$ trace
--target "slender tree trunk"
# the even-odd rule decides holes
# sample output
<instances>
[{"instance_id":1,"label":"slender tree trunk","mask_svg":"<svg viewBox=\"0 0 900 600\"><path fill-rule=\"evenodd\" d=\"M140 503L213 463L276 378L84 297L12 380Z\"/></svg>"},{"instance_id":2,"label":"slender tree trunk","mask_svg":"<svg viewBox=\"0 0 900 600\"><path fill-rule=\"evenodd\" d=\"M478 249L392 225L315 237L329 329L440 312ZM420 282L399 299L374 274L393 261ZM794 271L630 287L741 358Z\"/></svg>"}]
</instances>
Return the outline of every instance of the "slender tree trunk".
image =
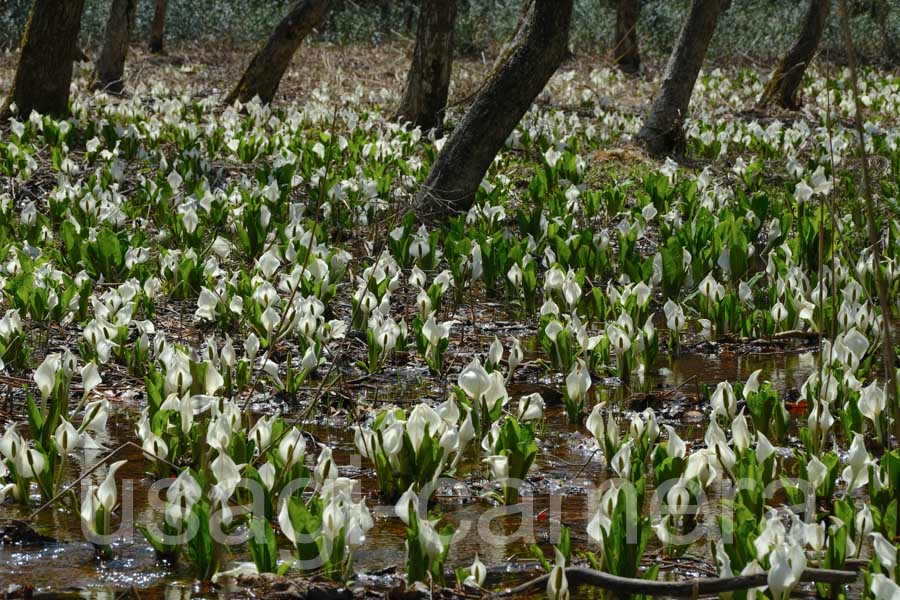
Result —
<instances>
[{"instance_id":1,"label":"slender tree trunk","mask_svg":"<svg viewBox=\"0 0 900 600\"><path fill-rule=\"evenodd\" d=\"M818 48L830 10L830 0L810 0L810 2L799 37L776 67L758 102L761 107L774 102L787 109L798 110L800 106L798 94L804 75Z\"/></svg>"},{"instance_id":2,"label":"slender tree trunk","mask_svg":"<svg viewBox=\"0 0 900 600\"><path fill-rule=\"evenodd\" d=\"M68 114L68 106L74 61L78 52L77 44L83 9L84 0L35 0L22 38L20 58L11 89L0 111L0 115L9 116L13 103L19 115L27 116L34 110L42 114L63 115Z\"/></svg>"},{"instance_id":3,"label":"slender tree trunk","mask_svg":"<svg viewBox=\"0 0 900 600\"><path fill-rule=\"evenodd\" d=\"M640 0L619 0L617 8L617 15L615 36L614 59L623 73L636 74L640 71L640 58L637 34L637 27L640 11Z\"/></svg>"},{"instance_id":4,"label":"slender tree trunk","mask_svg":"<svg viewBox=\"0 0 900 600\"><path fill-rule=\"evenodd\" d=\"M156 0L154 15L151 25L149 44L149 50L151 53L160 54L164 52L164 34L167 8L168 0Z\"/></svg>"},{"instance_id":5,"label":"slender tree trunk","mask_svg":"<svg viewBox=\"0 0 900 600\"><path fill-rule=\"evenodd\" d=\"M895 366L896 359L892 323L892 310L890 296L882 267L881 233L876 220L875 204L873 198L871 177L869 172L863 118L864 109L858 83L856 54L849 22L848 9L846 0L838 0L837 4L842 35L847 53L850 75L850 86L854 103L854 123L858 134L857 138L862 176L862 192L866 214L866 226L879 304L882 316L882 350L886 398L889 413L893 418L894 437L900 439L900 406L897 401L898 390L897 373ZM889 434L886 440L887 449L891 449L894 445Z\"/></svg>"},{"instance_id":6,"label":"slender tree trunk","mask_svg":"<svg viewBox=\"0 0 900 600\"><path fill-rule=\"evenodd\" d=\"M472 204L476 192L486 172L505 141L562 62L566 54L573 0L536 0L520 44L514 49L505 63L491 75L458 126L444 146L431 170L417 201L417 216L425 222L437 222L455 213L466 211Z\"/></svg>"},{"instance_id":7,"label":"slender tree trunk","mask_svg":"<svg viewBox=\"0 0 900 600\"><path fill-rule=\"evenodd\" d=\"M442 123L448 95L452 68L453 50L453 38L456 13L456 0L421 0L413 58L407 79L407 85L398 112L398 118L424 129L439 128Z\"/></svg>"},{"instance_id":8,"label":"slender tree trunk","mask_svg":"<svg viewBox=\"0 0 900 600\"><path fill-rule=\"evenodd\" d=\"M684 144L683 124L686 117L692 92L704 60L709 43L714 33L720 12L728 6L729 0L692 0L689 13L667 65L661 86L653 101L650 112L637 137L651 153L659 155L682 152Z\"/></svg>"},{"instance_id":9,"label":"slender tree trunk","mask_svg":"<svg viewBox=\"0 0 900 600\"><path fill-rule=\"evenodd\" d=\"M277 26L264 45L259 48L236 86L226 99L226 103L241 102L248 102L257 96L266 104L271 103L276 93L281 80L289 65L294 54L308 34L322 21L330 5L332 0L299 0L287 15Z\"/></svg>"},{"instance_id":10,"label":"slender tree trunk","mask_svg":"<svg viewBox=\"0 0 900 600\"><path fill-rule=\"evenodd\" d=\"M118 94L124 90L124 72L129 43L134 27L136 11L136 0L113 0L106 28L103 47L96 63L93 84L94 88Z\"/></svg>"}]
</instances>

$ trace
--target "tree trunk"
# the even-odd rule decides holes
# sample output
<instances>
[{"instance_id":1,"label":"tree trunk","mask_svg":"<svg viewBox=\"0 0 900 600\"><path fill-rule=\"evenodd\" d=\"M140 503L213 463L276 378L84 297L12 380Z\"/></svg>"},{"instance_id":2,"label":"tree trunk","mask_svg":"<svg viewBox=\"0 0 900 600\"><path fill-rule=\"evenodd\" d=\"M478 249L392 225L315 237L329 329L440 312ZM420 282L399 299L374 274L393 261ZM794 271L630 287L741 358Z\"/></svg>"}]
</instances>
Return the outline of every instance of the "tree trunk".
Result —
<instances>
[{"instance_id":1,"label":"tree trunk","mask_svg":"<svg viewBox=\"0 0 900 600\"><path fill-rule=\"evenodd\" d=\"M8 116L14 103L17 113L27 117L32 111L59 116L68 114L68 104L74 63L78 50L78 37L80 29L84 0L35 0L22 38L20 57L10 92L0 111L0 115Z\"/></svg>"},{"instance_id":2,"label":"tree trunk","mask_svg":"<svg viewBox=\"0 0 900 600\"><path fill-rule=\"evenodd\" d=\"M615 36L614 59L622 72L630 74L638 74L640 67L640 58L637 34L637 27L640 11L640 0L619 0L617 8L617 15Z\"/></svg>"},{"instance_id":3,"label":"tree trunk","mask_svg":"<svg viewBox=\"0 0 900 600\"><path fill-rule=\"evenodd\" d=\"M890 0L873 0L873 17L878 25L882 38L882 53L887 64L895 64L898 57L898 48L896 39L890 25Z\"/></svg>"},{"instance_id":4,"label":"tree trunk","mask_svg":"<svg viewBox=\"0 0 900 600\"><path fill-rule=\"evenodd\" d=\"M532 11L534 0L526 0L513 33L501 47L491 67L491 73L497 71L509 58L512 53L518 46L522 44L527 31L527 26L531 19Z\"/></svg>"},{"instance_id":5,"label":"tree trunk","mask_svg":"<svg viewBox=\"0 0 900 600\"><path fill-rule=\"evenodd\" d=\"M398 112L398 119L408 122L423 129L439 128L442 123L449 90L453 55L453 38L456 13L456 0L421 0L418 20L416 42L411 66L407 79L407 85Z\"/></svg>"},{"instance_id":6,"label":"tree trunk","mask_svg":"<svg viewBox=\"0 0 900 600\"><path fill-rule=\"evenodd\" d=\"M720 12L728 6L728 0L692 0L689 13L667 65L661 86L654 99L648 116L637 136L650 153L661 155L683 151L684 143L683 125L694 86L705 57L709 43L714 33Z\"/></svg>"},{"instance_id":7,"label":"tree trunk","mask_svg":"<svg viewBox=\"0 0 900 600\"><path fill-rule=\"evenodd\" d=\"M331 0L299 0L284 19L279 23L267 41L255 54L237 85L224 101L229 104L237 101L248 102L258 95L262 103L271 103L276 93L281 80L289 65L295 52L306 37L323 19L331 3Z\"/></svg>"},{"instance_id":8,"label":"tree trunk","mask_svg":"<svg viewBox=\"0 0 900 600\"><path fill-rule=\"evenodd\" d=\"M798 110L800 106L798 91L802 83L803 77L818 48L830 10L830 0L810 0L810 2L799 37L775 69L758 102L761 107L774 102L787 109Z\"/></svg>"},{"instance_id":9,"label":"tree trunk","mask_svg":"<svg viewBox=\"0 0 900 600\"><path fill-rule=\"evenodd\" d=\"M149 50L151 53L160 54L164 52L164 34L167 8L168 0L156 0L155 10L151 26L149 44Z\"/></svg>"},{"instance_id":10,"label":"tree trunk","mask_svg":"<svg viewBox=\"0 0 900 600\"><path fill-rule=\"evenodd\" d=\"M497 153L565 57L573 4L573 0L536 0L520 44L511 53L507 61L488 78L474 102L444 146L431 170L417 201L417 215L423 222L437 222L455 213L464 212L472 205L476 191Z\"/></svg>"},{"instance_id":11,"label":"tree trunk","mask_svg":"<svg viewBox=\"0 0 900 600\"><path fill-rule=\"evenodd\" d=\"M96 64L93 82L94 89L98 89L118 94L124 90L124 71L129 43L134 26L136 11L136 0L113 0L106 28L103 47Z\"/></svg>"}]
</instances>

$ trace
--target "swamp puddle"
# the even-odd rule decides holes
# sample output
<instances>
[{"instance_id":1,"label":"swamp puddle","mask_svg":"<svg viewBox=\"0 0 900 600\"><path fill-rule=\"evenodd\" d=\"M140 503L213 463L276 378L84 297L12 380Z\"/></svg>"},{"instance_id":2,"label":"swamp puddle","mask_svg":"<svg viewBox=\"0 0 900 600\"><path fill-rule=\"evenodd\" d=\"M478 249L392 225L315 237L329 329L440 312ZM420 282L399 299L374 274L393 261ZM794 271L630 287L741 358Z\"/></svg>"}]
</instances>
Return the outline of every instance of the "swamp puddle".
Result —
<instances>
[{"instance_id":1,"label":"swamp puddle","mask_svg":"<svg viewBox=\"0 0 900 600\"><path fill-rule=\"evenodd\" d=\"M519 532L535 539L547 553L562 524L569 527L574 546L590 547L585 528L593 512L588 510L588 490L610 477L600 458L592 458L597 444L585 429L568 425L563 407L549 397L545 429L540 435L540 449L529 478L531 488L522 499L528 519L518 514L500 516L504 510L476 497L482 488L491 488L475 455L459 471L467 484L447 485L438 490L436 507L457 530L447 563L450 568L469 565L477 553L485 564L493 567L489 584L534 567L534 559L521 536L511 543L499 537ZM243 592L200 588L192 583L187 570L159 565L151 548L137 530L118 531L113 560L103 563L95 561L92 546L84 541L78 514L48 507L30 521L36 531L57 541L32 545L0 544L0 594L19 586L31 587L38 597L113 599L117 593L138 589L140 598L239 597ZM714 385L722 380L743 381L756 369L762 369L762 378L771 380L781 394L791 395L815 368L814 352L731 353L726 350L707 354L689 354L672 361L662 357L651 393L634 395L622 406L623 389L598 382L597 388L626 411L653 407L662 424L671 424L688 443L702 435L709 406L695 398L702 384ZM342 474L357 479L377 522L354 559L357 573L382 573L394 565L402 575L405 558L405 529L400 520L389 516L391 507L380 507L373 468L356 453L352 433L344 418L306 426L305 431L316 441L330 444ZM129 461L119 473L120 482L131 481L134 501L133 520L139 524L159 521L147 500L151 480L143 471L141 452L135 445L120 450L118 457ZM706 543L695 544L686 558L674 561L657 557L652 536L646 559L663 564L662 575L713 576ZM130 399L118 402L108 421L108 439L98 440L110 449L136 439L133 429L140 402ZM561 381L539 384L518 384L509 386L513 401L526 392L562 389ZM393 383L368 388L368 396L383 400L397 397L397 385L404 385L395 379ZM0 507L0 525L30 515L15 506ZM391 580L381 576L361 576L363 584L379 584ZM250 559L241 547L228 562ZM407 384L402 395L418 400L417 392ZM477 531L488 519L493 536ZM66 478L73 481L81 471L75 464ZM87 464L103 455L103 450L93 457L78 457ZM102 467L93 476L97 484L105 473ZM426 395L438 399L440 389L428 390ZM314 459L314 444L309 445L308 463ZM127 484L119 489L121 499L129 493ZM574 590L578 598L591 592ZM707 503L716 504L719 498L709 497Z\"/></svg>"}]
</instances>

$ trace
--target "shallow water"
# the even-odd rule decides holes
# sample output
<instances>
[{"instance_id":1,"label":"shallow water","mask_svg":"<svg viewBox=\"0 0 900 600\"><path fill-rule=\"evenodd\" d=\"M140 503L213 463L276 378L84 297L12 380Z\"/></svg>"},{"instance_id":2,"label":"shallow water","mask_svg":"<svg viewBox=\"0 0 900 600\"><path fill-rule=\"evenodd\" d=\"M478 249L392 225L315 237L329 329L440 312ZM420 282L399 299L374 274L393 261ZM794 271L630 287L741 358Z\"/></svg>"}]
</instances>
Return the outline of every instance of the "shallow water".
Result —
<instances>
[{"instance_id":1,"label":"shallow water","mask_svg":"<svg viewBox=\"0 0 900 600\"><path fill-rule=\"evenodd\" d=\"M526 514L509 514L476 496L484 489L491 489L473 449L458 475L461 481L440 487L434 509L457 528L447 566L468 566L477 553L486 565L513 573L534 561L527 544L534 539L548 552L562 525L569 526L574 547L589 549L591 543L584 530L591 515L588 491L611 476L600 459L593 456L596 444L585 428L568 425L563 407L549 402L545 428L540 433L540 450L520 507ZM141 598L211 597L229 593L192 586L188 570L158 564L151 548L137 531L121 530L114 545L115 559L104 563L95 560L92 547L84 541L78 516L73 512L48 507L32 520L35 530L58 541L43 547L0 546L0 590L12 584L32 586L38 593L106 599L107 593L139 588ZM594 382L599 394L620 405L622 412L652 406L662 422L674 425L687 441L699 437L704 429L709 406L695 398L702 383L713 386L722 380L741 381L761 367L763 379L771 380L783 395L797 389L815 368L814 353L752 351L740 353L720 349L710 354L688 354L672 361L662 356L648 394L630 393L614 381ZM373 469L357 455L346 419L338 417L306 426L305 430L317 441L331 445L342 474L357 479L377 522L354 559L357 572L377 572L394 564L403 571L405 532L401 521L390 516L390 507L380 506ZM372 404L443 398L441 386L424 389L412 382L424 373L408 372L402 375L395 372L368 383L353 393ZM118 458L130 460L120 472L120 498L126 498L128 484L133 488L134 519L139 523L159 522L146 498L152 481L142 470L140 451L131 445L121 450ZM140 406L136 401L117 402L108 423L108 438L102 441L109 449L135 439L133 425ZM710 574L702 562L709 548L704 542L692 548L696 561L662 561L664 569L695 576ZM561 388L561 382L529 383L518 381L509 388L513 401L526 392ZM27 511L7 505L0 508L0 521L27 518ZM72 464L67 479L72 481L82 472L80 465ZM234 560L249 560L244 548L235 548ZM105 475L105 466L90 476L98 483ZM78 457L89 467L100 455ZM651 547L646 559L659 561ZM712 506L718 499L712 495L707 501ZM314 444L308 444L308 454L314 454Z\"/></svg>"}]
</instances>

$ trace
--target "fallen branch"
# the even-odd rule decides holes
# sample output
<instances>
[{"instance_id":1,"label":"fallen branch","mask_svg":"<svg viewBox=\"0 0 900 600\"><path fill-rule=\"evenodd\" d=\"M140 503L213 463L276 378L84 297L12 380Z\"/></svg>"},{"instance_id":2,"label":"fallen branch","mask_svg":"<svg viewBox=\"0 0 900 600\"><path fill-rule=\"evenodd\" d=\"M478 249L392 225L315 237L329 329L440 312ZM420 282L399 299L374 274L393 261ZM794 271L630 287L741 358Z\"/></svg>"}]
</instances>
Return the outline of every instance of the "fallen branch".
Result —
<instances>
[{"instance_id":1,"label":"fallen branch","mask_svg":"<svg viewBox=\"0 0 900 600\"><path fill-rule=\"evenodd\" d=\"M55 496L43 504L27 517L25 521L32 521L39 513L59 500L79 483L100 467L104 465L107 461L119 452L133 444L137 445L132 442L125 442L102 457L79 477L75 480L66 486Z\"/></svg>"},{"instance_id":2,"label":"fallen branch","mask_svg":"<svg viewBox=\"0 0 900 600\"><path fill-rule=\"evenodd\" d=\"M131 447L136 448L146 455L147 453L141 446L133 442L129 441L125 442L102 457L92 466L74 481L67 485L55 496L43 504L27 517L25 521L31 521L42 511L55 503L69 492L78 484L117 454L123 449ZM164 459L156 458L156 460L163 462L178 471L178 466Z\"/></svg>"},{"instance_id":3,"label":"fallen branch","mask_svg":"<svg viewBox=\"0 0 900 600\"><path fill-rule=\"evenodd\" d=\"M768 337L740 337L728 335L722 336L715 341L720 343L744 343L765 342L795 340L810 341L818 341L820 333L812 331L790 330L778 332Z\"/></svg>"},{"instance_id":4,"label":"fallen branch","mask_svg":"<svg viewBox=\"0 0 900 600\"><path fill-rule=\"evenodd\" d=\"M715 595L721 593L767 586L767 573L728 577L717 577L678 581L655 581L622 577L582 567L570 567L565 570L569 584L577 583L589 585L619 593L642 594L654 596L695 597L699 595ZM800 581L807 582L849 584L857 580L858 572L812 568L808 568L800 575ZM525 594L534 588L546 585L549 575L545 574L513 588L494 594L495 597L515 596Z\"/></svg>"},{"instance_id":5,"label":"fallen branch","mask_svg":"<svg viewBox=\"0 0 900 600\"><path fill-rule=\"evenodd\" d=\"M660 398L665 398L669 397L677 391L689 383L697 379L698 377L697 375L693 375L676 386L660 394Z\"/></svg>"}]
</instances>

